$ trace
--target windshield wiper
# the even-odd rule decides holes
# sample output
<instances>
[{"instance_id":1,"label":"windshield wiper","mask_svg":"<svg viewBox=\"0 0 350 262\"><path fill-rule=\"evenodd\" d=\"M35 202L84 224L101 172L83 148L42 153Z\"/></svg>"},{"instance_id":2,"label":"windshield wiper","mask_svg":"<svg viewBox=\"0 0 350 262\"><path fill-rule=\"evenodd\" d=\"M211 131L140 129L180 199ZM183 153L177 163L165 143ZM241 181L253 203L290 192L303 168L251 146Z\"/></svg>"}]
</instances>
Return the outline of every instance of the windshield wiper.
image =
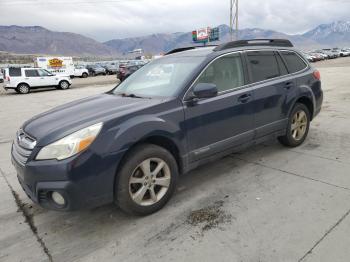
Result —
<instances>
[{"instance_id":1,"label":"windshield wiper","mask_svg":"<svg viewBox=\"0 0 350 262\"><path fill-rule=\"evenodd\" d=\"M139 98L148 98L151 99L148 97L144 97L136 95L131 93L132 94L122 93L117 94L123 97Z\"/></svg>"}]
</instances>

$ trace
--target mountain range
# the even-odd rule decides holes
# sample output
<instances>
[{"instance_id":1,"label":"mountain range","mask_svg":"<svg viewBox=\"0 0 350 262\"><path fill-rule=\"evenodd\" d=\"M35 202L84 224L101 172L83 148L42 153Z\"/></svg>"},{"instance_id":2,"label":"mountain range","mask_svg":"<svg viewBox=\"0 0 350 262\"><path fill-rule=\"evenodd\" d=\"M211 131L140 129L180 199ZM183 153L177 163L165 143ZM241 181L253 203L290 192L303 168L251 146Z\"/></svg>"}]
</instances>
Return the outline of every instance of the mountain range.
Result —
<instances>
[{"instance_id":1,"label":"mountain range","mask_svg":"<svg viewBox=\"0 0 350 262\"><path fill-rule=\"evenodd\" d=\"M177 47L193 45L192 40L191 32L183 32L164 34L155 34L137 37L120 39L115 39L102 43L79 34L66 32L55 32L39 26L26 26L26 27L11 25L13 26L0 26L0 51L25 54L35 54L81 56L115 57L124 55L132 50L141 48L146 53L156 54L168 51ZM350 46L350 21L339 21L328 24L323 24L303 34L291 35L271 30L256 28L243 29L238 32L239 39L270 38L283 38L291 40L296 47L304 49L323 47L346 46ZM229 41L230 37L230 28L226 25L220 25L220 42L214 42L217 43Z\"/></svg>"}]
</instances>

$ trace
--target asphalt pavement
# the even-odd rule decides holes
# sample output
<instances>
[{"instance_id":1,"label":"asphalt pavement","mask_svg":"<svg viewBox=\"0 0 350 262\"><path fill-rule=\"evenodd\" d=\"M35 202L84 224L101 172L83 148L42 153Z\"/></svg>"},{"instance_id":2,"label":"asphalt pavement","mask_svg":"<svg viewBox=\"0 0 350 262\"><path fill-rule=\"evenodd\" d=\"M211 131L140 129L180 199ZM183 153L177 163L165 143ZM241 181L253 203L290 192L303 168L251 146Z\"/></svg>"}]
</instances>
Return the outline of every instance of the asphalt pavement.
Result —
<instances>
[{"instance_id":1,"label":"asphalt pavement","mask_svg":"<svg viewBox=\"0 0 350 262\"><path fill-rule=\"evenodd\" d=\"M10 93L0 94L0 261L192 261L255 261L295 261L326 262L349 261L350 253L350 112L350 57L314 64L320 69L325 99L321 113L312 123L308 137L302 146L292 149L284 147L274 141L250 148L199 168L181 177L177 190L167 206L155 214L145 217L136 217L124 214L112 204L91 210L64 213L45 210L32 203L21 189L10 161L11 142L16 131L23 122L34 115L64 103L111 89L114 83L84 85L64 91L54 90L35 92L25 95Z\"/></svg>"}]
</instances>

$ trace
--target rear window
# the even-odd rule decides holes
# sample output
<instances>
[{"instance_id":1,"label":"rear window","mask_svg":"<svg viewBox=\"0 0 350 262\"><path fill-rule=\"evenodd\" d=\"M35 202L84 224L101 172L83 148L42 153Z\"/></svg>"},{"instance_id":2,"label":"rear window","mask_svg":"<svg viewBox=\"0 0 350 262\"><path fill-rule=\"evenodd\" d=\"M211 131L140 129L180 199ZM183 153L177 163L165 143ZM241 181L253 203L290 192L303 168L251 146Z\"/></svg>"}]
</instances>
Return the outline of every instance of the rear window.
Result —
<instances>
[{"instance_id":1,"label":"rear window","mask_svg":"<svg viewBox=\"0 0 350 262\"><path fill-rule=\"evenodd\" d=\"M37 70L28 69L30 70L25 70L25 76L28 77L34 77L38 76L38 74Z\"/></svg>"},{"instance_id":2,"label":"rear window","mask_svg":"<svg viewBox=\"0 0 350 262\"><path fill-rule=\"evenodd\" d=\"M289 51L281 51L281 53L286 62L290 73L294 73L302 70L306 68L307 66L307 65L296 53Z\"/></svg>"},{"instance_id":3,"label":"rear window","mask_svg":"<svg viewBox=\"0 0 350 262\"><path fill-rule=\"evenodd\" d=\"M248 62L251 70L252 78L253 82L257 82L273 78L280 76L280 73L276 57L273 51L249 51L248 53L247 51Z\"/></svg>"},{"instance_id":4,"label":"rear window","mask_svg":"<svg viewBox=\"0 0 350 262\"><path fill-rule=\"evenodd\" d=\"M21 68L9 68L9 76L14 77L20 77L21 75Z\"/></svg>"}]
</instances>

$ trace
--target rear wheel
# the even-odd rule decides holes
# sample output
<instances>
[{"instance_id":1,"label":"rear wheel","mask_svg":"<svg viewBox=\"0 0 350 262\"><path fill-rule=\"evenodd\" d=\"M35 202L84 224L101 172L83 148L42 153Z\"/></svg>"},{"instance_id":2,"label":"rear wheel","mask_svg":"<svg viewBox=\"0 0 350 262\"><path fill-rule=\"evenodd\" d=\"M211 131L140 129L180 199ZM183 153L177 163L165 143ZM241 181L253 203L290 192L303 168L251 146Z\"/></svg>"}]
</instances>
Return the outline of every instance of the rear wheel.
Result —
<instances>
[{"instance_id":1,"label":"rear wheel","mask_svg":"<svg viewBox=\"0 0 350 262\"><path fill-rule=\"evenodd\" d=\"M60 81L59 84L59 88L63 90L65 90L69 88L69 82L64 80L62 81Z\"/></svg>"},{"instance_id":2,"label":"rear wheel","mask_svg":"<svg viewBox=\"0 0 350 262\"><path fill-rule=\"evenodd\" d=\"M82 74L82 78L87 78L88 76L89 75L85 72Z\"/></svg>"},{"instance_id":3,"label":"rear wheel","mask_svg":"<svg viewBox=\"0 0 350 262\"><path fill-rule=\"evenodd\" d=\"M22 83L23 84L19 84L16 89L15 89L17 93L24 94L26 94L30 92L30 88L28 84Z\"/></svg>"},{"instance_id":4,"label":"rear wheel","mask_svg":"<svg viewBox=\"0 0 350 262\"><path fill-rule=\"evenodd\" d=\"M310 113L308 109L304 104L298 103L294 106L294 107L289 118L288 124L287 131L285 136L279 137L279 141L285 146L294 147L298 146L302 144L306 138L309 130L310 122Z\"/></svg>"},{"instance_id":5,"label":"rear wheel","mask_svg":"<svg viewBox=\"0 0 350 262\"><path fill-rule=\"evenodd\" d=\"M156 145L144 144L133 149L128 155L122 167L117 175L115 190L115 196L117 205L125 212L140 215L147 215L155 212L162 208L169 200L175 189L178 176L178 169L177 164L172 154L165 149Z\"/></svg>"}]
</instances>

